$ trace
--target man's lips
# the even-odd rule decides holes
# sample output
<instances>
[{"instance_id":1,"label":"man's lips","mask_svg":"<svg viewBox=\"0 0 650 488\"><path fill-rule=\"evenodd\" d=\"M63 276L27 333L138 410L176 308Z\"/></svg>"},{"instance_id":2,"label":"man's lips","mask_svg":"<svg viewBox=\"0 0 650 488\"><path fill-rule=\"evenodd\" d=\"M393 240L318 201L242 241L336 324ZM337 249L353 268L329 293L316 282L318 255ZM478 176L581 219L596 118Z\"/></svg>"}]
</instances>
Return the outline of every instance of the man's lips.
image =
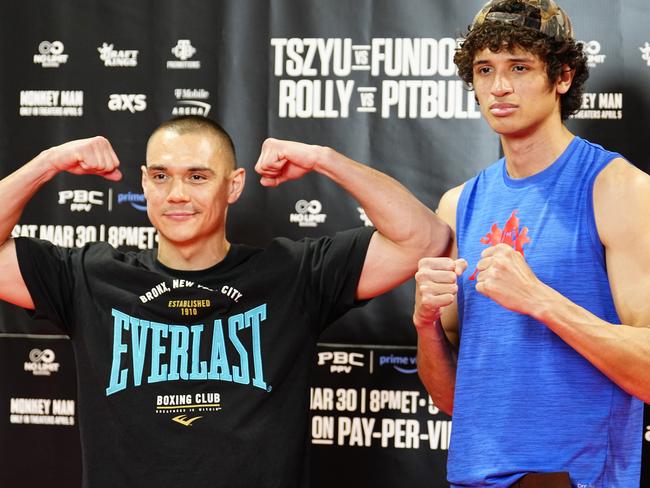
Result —
<instances>
[{"instance_id":1,"label":"man's lips","mask_svg":"<svg viewBox=\"0 0 650 488\"><path fill-rule=\"evenodd\" d=\"M163 216L170 219L175 220L186 220L196 215L196 211L184 210L169 210L164 212L163 211Z\"/></svg>"},{"instance_id":2,"label":"man's lips","mask_svg":"<svg viewBox=\"0 0 650 488\"><path fill-rule=\"evenodd\" d=\"M492 114L496 116L505 116L509 115L515 111L519 107L515 104L509 103L498 102L490 105L489 109Z\"/></svg>"}]
</instances>

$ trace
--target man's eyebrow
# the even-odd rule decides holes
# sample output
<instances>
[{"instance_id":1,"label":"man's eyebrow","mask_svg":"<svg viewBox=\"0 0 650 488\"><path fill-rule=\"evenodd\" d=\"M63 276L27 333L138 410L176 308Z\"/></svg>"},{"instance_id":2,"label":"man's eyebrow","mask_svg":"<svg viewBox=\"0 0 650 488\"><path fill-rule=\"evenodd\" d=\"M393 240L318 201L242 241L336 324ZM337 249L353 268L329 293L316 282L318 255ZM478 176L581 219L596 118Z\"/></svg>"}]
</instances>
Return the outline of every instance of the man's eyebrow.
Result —
<instances>
[{"instance_id":1,"label":"man's eyebrow","mask_svg":"<svg viewBox=\"0 0 650 488\"><path fill-rule=\"evenodd\" d=\"M208 166L202 166L191 166L183 169L188 172L202 171L207 172L214 173L214 170ZM168 166L161 164L154 164L150 165L147 165L146 168L149 171L164 171L168 169Z\"/></svg>"},{"instance_id":2,"label":"man's eyebrow","mask_svg":"<svg viewBox=\"0 0 650 488\"><path fill-rule=\"evenodd\" d=\"M520 62L531 63L535 61L536 60L532 57L523 56L515 56L505 59L505 61L510 62ZM478 59L474 61L473 66L488 64L492 61L485 59Z\"/></svg>"}]
</instances>

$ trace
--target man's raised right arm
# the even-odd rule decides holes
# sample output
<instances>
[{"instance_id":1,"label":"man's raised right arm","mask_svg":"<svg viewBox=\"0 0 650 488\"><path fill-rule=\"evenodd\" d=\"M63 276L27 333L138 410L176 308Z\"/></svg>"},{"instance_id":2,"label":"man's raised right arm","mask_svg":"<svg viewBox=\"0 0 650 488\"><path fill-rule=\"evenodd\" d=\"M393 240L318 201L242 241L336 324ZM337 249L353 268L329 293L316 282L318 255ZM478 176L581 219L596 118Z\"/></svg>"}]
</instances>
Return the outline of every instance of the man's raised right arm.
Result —
<instances>
[{"instance_id":1,"label":"man's raised right arm","mask_svg":"<svg viewBox=\"0 0 650 488\"><path fill-rule=\"evenodd\" d=\"M424 258L420 260L416 276L416 297L413 318L418 336L418 356L417 360L419 376L436 406L448 414L452 415L457 362L458 341L457 290L457 279L465 270L468 264L464 259L457 259L457 248L455 235L456 209L462 186L447 191L441 198L437 212L440 218L452 228L452 241L446 257Z\"/></svg>"},{"instance_id":2,"label":"man's raised right arm","mask_svg":"<svg viewBox=\"0 0 650 488\"><path fill-rule=\"evenodd\" d=\"M59 173L64 171L76 174L96 174L113 181L120 180L119 161L108 141L102 136L68 142L46 150L10 175L0 181L0 193L2 200L0 207L0 299L28 309L34 309L34 304L22 277L18 264L14 240L11 237L11 232L18 222L27 203L43 185Z\"/></svg>"}]
</instances>

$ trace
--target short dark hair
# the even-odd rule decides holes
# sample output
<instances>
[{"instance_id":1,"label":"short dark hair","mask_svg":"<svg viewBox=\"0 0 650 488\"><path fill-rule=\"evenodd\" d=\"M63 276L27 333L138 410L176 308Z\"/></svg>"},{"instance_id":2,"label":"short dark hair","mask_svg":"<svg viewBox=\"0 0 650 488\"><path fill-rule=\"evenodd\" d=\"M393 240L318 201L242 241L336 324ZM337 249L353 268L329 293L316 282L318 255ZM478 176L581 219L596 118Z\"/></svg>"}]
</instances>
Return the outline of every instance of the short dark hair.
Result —
<instances>
[{"instance_id":1,"label":"short dark hair","mask_svg":"<svg viewBox=\"0 0 650 488\"><path fill-rule=\"evenodd\" d=\"M233 165L233 169L237 167L236 158L236 151L232 139L226 130L219 124L213 120L206 117L195 115L184 115L175 117L164 122L157 127L150 135L147 146L152 139L154 135L164 130L170 130L180 134L199 132L205 131L216 137L220 142L224 143L224 149L229 156L232 156Z\"/></svg>"},{"instance_id":2,"label":"short dark hair","mask_svg":"<svg viewBox=\"0 0 650 488\"><path fill-rule=\"evenodd\" d=\"M561 74L565 65L575 71L571 86L567 93L561 95L560 103L562 121L577 112L581 108L585 82L589 75L586 56L581 45L572 38L564 38L550 37L536 29L503 22L487 21L468 29L468 33L455 53L454 61L458 68L459 75L471 90L473 79L473 65L476 54L486 48L493 52L510 51L520 48L537 56L545 63L549 82L554 82ZM492 11L513 12L523 11L527 6L519 0L504 0Z\"/></svg>"}]
</instances>

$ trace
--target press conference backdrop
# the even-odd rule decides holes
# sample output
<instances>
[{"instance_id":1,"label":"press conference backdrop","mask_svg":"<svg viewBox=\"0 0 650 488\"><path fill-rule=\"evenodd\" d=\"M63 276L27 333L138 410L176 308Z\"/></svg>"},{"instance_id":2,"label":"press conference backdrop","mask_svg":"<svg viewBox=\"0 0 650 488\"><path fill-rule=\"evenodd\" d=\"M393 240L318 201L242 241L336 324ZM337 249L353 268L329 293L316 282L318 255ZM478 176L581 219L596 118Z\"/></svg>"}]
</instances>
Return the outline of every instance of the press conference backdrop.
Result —
<instances>
[{"instance_id":1,"label":"press conference backdrop","mask_svg":"<svg viewBox=\"0 0 650 488\"><path fill-rule=\"evenodd\" d=\"M200 114L217 120L234 136L239 164L249 172L246 192L229 213L230 240L262 246L277 234L295 238L330 234L349 227L371 225L362 208L342 190L323 177L312 175L274 190L259 186L252 168L267 135L331 146L355 159L396 177L432 209L445 190L464 181L500 156L498 140L482 120L472 94L463 88L452 61L454 47L483 0L327 0L255 0L125 2L104 0L70 1L25 0L5 5L0 22L0 174L7 175L43 149L71 139L101 134L110 140L121 159L125 179L119 182L62 174L45 186L27 207L13 235L44 238L69 248L101 239L123 249L147 249L156 245L156 234L146 217L139 167L144 158L146 137L154 126L173 115ZM451 420L431 403L415 372L415 335L411 322L413 283L409 283L345 316L322 336L311 394L314 486L364 487L377 486L443 487ZM79 486L80 472L74 365L70 344L52 324L31 320L23 311L4 304L0 310L0 486L15 487L36 483L70 487ZM650 171L650 157L647 147L650 123L650 6L646 0L567 0L563 3L589 56L591 74L581 111L568 123L573 132L621 153L645 171ZM639 436L647 452L650 445L649 416ZM646 456L643 486L650 484L650 460Z\"/></svg>"}]
</instances>

